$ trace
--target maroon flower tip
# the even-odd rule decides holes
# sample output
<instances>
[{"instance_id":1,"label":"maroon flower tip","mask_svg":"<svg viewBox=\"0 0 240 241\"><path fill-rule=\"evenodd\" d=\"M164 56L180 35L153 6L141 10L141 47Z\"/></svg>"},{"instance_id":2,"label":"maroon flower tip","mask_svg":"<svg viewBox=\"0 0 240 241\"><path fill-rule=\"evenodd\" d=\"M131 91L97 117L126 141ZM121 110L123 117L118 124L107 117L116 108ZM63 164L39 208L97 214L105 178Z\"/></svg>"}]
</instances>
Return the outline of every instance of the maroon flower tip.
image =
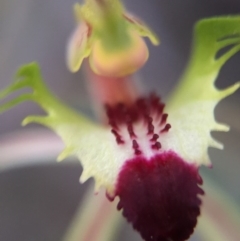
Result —
<instances>
[{"instance_id":1,"label":"maroon flower tip","mask_svg":"<svg viewBox=\"0 0 240 241\"><path fill-rule=\"evenodd\" d=\"M197 218L200 213L200 207L201 201L198 196L204 194L203 190L198 186L202 184L202 180L196 167L185 162L173 152L165 152L167 153L157 154L148 161L142 156L137 156L133 159L126 162L119 175L116 187L116 194L120 199L118 209L123 209L123 214L138 232L139 231L143 239L147 241L183 241L189 238L197 222Z\"/></svg>"}]
</instances>

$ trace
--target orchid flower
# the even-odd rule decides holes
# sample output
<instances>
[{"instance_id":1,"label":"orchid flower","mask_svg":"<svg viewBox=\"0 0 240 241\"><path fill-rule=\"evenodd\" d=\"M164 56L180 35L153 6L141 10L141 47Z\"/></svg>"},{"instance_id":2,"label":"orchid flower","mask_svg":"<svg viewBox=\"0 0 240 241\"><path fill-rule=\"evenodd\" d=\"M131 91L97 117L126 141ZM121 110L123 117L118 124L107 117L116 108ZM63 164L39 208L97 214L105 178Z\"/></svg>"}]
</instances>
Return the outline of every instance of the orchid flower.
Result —
<instances>
[{"instance_id":1,"label":"orchid flower","mask_svg":"<svg viewBox=\"0 0 240 241\"><path fill-rule=\"evenodd\" d=\"M203 20L198 22L195 27L192 55L188 66L182 78L165 105L156 94L146 94L139 96L130 103L121 102L112 104L101 103L105 108L105 113L108 120L108 125L96 123L80 113L70 108L60 101L47 87L43 80L38 63L31 63L20 67L16 74L16 81L0 92L1 100L20 89L31 88L32 92L22 94L0 105L0 112L4 112L25 101L34 101L46 112L46 116L27 116L21 124L38 123L49 128L59 135L65 144L65 148L58 157L58 162L70 156L77 156L83 167L83 172L80 178L81 183L92 177L95 179L95 192L101 187L106 188L107 198L113 200L117 195L119 199L118 208L126 218L141 235L144 240L169 241L182 241L188 239L195 228L200 211L201 200L200 196L204 193L201 188L202 180L197 169L202 165L211 166L207 151L210 146L222 149L223 145L212 139L210 131L228 131L229 127L223 124L217 123L214 117L214 109L219 101L236 91L240 87L240 82L224 90L217 90L214 84L220 70L227 60L240 50L240 17L223 17ZM125 59L132 47L136 47L140 38L136 37L136 32L132 31L138 22L133 20L128 23L129 18L124 17L122 6L116 1L109 1L111 8L99 1L97 6L94 1L89 1L82 8L76 5L86 30L81 32L83 27L80 23L77 36L82 36L81 45L75 45L76 39L69 44L69 67L75 72L80 66L83 58L89 56L91 67L95 73L108 76L122 76L134 72L137 68L131 66L131 71L125 71L127 66L115 62L111 59ZM111 23L116 24L124 29L126 42L131 45L122 45L121 37L113 39L108 34L112 28ZM93 9L97 14L96 22L90 22L92 12L88 9ZM108 65L112 61L117 68L108 72ZM228 46L232 47L218 57L218 52ZM136 56L133 53L130 63L134 62ZM142 35L153 36L148 32ZM103 40L98 36L107 36ZM104 65L99 68L99 63Z\"/></svg>"}]
</instances>

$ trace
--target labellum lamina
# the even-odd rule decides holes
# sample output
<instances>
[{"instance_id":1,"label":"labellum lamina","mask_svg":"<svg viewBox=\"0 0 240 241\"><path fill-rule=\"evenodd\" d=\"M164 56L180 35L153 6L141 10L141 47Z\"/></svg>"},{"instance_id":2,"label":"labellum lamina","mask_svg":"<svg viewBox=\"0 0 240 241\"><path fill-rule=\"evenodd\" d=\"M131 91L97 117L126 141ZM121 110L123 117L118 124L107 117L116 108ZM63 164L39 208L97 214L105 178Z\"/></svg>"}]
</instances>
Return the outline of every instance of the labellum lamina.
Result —
<instances>
[{"instance_id":1,"label":"labellum lamina","mask_svg":"<svg viewBox=\"0 0 240 241\"><path fill-rule=\"evenodd\" d=\"M123 210L123 214L135 229L139 231L144 240L165 241L173 240L178 241L186 240L191 234L197 222L197 218L200 213L200 206L201 202L198 195L203 194L202 189L198 186L202 184L202 180L198 173L198 169L195 165L187 163L173 151L169 150L165 151L161 144L161 139L165 138L170 130L171 126L167 121L168 116L164 111L165 106L156 95L153 94L145 98L141 98L137 100L131 105L125 105L120 103L114 106L106 106L106 111L113 135L115 136L117 145L131 147L134 156L125 162L119 173L114 194L120 198L118 209ZM107 196L111 199L115 196Z\"/></svg>"}]
</instances>

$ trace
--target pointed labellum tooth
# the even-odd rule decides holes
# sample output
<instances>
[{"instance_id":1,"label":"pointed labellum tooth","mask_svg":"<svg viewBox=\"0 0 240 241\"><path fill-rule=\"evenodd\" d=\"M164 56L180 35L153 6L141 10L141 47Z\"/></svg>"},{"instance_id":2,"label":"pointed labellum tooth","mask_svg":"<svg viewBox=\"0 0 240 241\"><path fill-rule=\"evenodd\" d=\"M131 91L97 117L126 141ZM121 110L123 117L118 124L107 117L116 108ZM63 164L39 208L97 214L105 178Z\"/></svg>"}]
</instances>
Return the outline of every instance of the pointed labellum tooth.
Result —
<instances>
[{"instance_id":1,"label":"pointed labellum tooth","mask_svg":"<svg viewBox=\"0 0 240 241\"><path fill-rule=\"evenodd\" d=\"M216 123L213 129L217 131L223 131L228 132L230 129L231 128L227 125L219 123Z\"/></svg>"},{"instance_id":2,"label":"pointed labellum tooth","mask_svg":"<svg viewBox=\"0 0 240 241\"><path fill-rule=\"evenodd\" d=\"M89 173L83 169L83 171L81 175L79 180L81 184L82 183L83 183L87 181L91 176L90 174L89 176ZM96 183L97 185L97 182Z\"/></svg>"},{"instance_id":3,"label":"pointed labellum tooth","mask_svg":"<svg viewBox=\"0 0 240 241\"><path fill-rule=\"evenodd\" d=\"M65 148L59 155L57 158L58 163L59 162L63 161L63 160L71 155L73 155L73 149L71 148Z\"/></svg>"},{"instance_id":4,"label":"pointed labellum tooth","mask_svg":"<svg viewBox=\"0 0 240 241\"><path fill-rule=\"evenodd\" d=\"M99 191L102 185L102 184L99 180L95 180L94 193L97 194L98 194Z\"/></svg>"},{"instance_id":5,"label":"pointed labellum tooth","mask_svg":"<svg viewBox=\"0 0 240 241\"><path fill-rule=\"evenodd\" d=\"M212 139L209 145L210 146L214 148L216 148L222 150L224 149L224 145L218 141L216 141L216 140L212 138Z\"/></svg>"}]
</instances>

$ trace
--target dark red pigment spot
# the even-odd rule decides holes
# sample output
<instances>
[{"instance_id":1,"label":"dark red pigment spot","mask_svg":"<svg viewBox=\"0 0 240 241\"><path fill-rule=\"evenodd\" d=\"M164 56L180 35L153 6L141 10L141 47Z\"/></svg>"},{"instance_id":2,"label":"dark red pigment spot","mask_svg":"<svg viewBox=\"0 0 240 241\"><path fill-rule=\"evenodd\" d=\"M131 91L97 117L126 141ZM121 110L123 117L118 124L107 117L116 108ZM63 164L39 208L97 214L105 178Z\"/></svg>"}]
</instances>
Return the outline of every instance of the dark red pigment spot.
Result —
<instances>
[{"instance_id":1,"label":"dark red pigment spot","mask_svg":"<svg viewBox=\"0 0 240 241\"><path fill-rule=\"evenodd\" d=\"M123 209L123 214L138 232L139 231L143 239L147 241L182 241L187 240L192 233L197 222L197 218L200 213L200 207L201 201L197 195L204 194L203 190L198 186L202 184L202 180L196 167L185 162L173 152L158 154L149 160L141 156L137 156L133 159L126 162L119 175L116 187L116 194L120 199L117 209Z\"/></svg>"},{"instance_id":2,"label":"dark red pigment spot","mask_svg":"<svg viewBox=\"0 0 240 241\"><path fill-rule=\"evenodd\" d=\"M145 128L146 137L149 141L149 146L154 150L159 150L161 147L161 143L157 141L160 135L164 133L168 132L171 126L167 121L168 114L164 113L165 104L161 102L160 98L154 94L150 94L149 96L138 99L130 105L126 105L122 103L119 103L113 106L106 105L106 113L108 118L108 122L112 129L111 130L116 140L117 144L121 145L126 144L124 137L121 132L121 127L125 126L128 132L129 137L132 139L132 147L135 155L139 155L143 154L140 147L138 145L138 133L135 132L135 124L140 122L143 123L143 128Z\"/></svg>"}]
</instances>

